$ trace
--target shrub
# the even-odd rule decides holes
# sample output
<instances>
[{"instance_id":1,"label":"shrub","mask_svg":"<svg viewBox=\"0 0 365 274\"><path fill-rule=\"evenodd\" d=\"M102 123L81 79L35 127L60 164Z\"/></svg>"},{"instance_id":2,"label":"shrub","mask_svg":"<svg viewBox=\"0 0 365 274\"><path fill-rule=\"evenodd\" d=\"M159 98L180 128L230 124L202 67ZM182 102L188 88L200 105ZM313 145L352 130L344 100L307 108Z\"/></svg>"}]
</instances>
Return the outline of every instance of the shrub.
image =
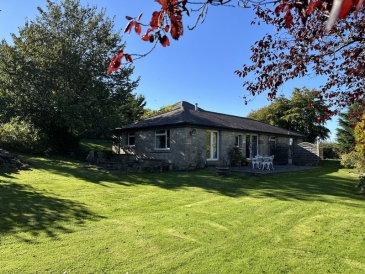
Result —
<instances>
[{"instance_id":1,"label":"shrub","mask_svg":"<svg viewBox=\"0 0 365 274\"><path fill-rule=\"evenodd\" d=\"M0 127L0 141L3 146L22 152L43 153L47 153L47 137L38 130L32 125L17 117L11 119L9 123L7 123Z\"/></svg>"},{"instance_id":2,"label":"shrub","mask_svg":"<svg viewBox=\"0 0 365 274\"><path fill-rule=\"evenodd\" d=\"M234 148L230 149L229 154L228 152L230 162L232 166L240 166L244 163L246 162L246 157L244 157L241 151L238 147L232 147Z\"/></svg>"},{"instance_id":3,"label":"shrub","mask_svg":"<svg viewBox=\"0 0 365 274\"><path fill-rule=\"evenodd\" d=\"M352 151L352 152L342 155L341 164L346 167L349 168L354 168L359 172L365 172L365 157L355 151Z\"/></svg>"}]
</instances>

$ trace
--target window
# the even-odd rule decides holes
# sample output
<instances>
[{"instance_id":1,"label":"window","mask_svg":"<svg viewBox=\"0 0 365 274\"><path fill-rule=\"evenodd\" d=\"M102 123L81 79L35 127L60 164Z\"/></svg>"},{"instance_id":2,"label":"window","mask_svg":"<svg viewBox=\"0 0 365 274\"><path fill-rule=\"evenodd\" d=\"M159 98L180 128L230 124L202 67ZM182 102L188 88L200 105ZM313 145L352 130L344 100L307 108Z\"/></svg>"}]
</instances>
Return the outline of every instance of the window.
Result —
<instances>
[{"instance_id":1,"label":"window","mask_svg":"<svg viewBox=\"0 0 365 274\"><path fill-rule=\"evenodd\" d=\"M270 149L275 148L276 142L276 137L273 136L269 138L269 147L272 148Z\"/></svg>"},{"instance_id":2,"label":"window","mask_svg":"<svg viewBox=\"0 0 365 274\"><path fill-rule=\"evenodd\" d=\"M207 131L206 142L206 159L209 160L218 160L218 132L216 131Z\"/></svg>"},{"instance_id":3,"label":"window","mask_svg":"<svg viewBox=\"0 0 365 274\"><path fill-rule=\"evenodd\" d=\"M236 136L235 137L235 146L239 148L241 147L242 139L242 135L238 135Z\"/></svg>"},{"instance_id":4,"label":"window","mask_svg":"<svg viewBox=\"0 0 365 274\"><path fill-rule=\"evenodd\" d=\"M156 131L155 132L155 149L170 149L170 130L158 130Z\"/></svg>"},{"instance_id":5,"label":"window","mask_svg":"<svg viewBox=\"0 0 365 274\"><path fill-rule=\"evenodd\" d=\"M131 133L128 133L128 145L133 146L131 145L135 145L135 132Z\"/></svg>"}]
</instances>

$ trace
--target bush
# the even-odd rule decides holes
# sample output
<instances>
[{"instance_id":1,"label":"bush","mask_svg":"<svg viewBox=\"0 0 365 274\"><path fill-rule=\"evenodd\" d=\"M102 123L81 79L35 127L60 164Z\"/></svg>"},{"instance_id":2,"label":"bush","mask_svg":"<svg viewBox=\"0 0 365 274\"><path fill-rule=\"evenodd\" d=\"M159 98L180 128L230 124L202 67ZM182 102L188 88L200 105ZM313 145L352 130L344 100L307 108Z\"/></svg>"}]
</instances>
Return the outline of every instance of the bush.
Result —
<instances>
[{"instance_id":1,"label":"bush","mask_svg":"<svg viewBox=\"0 0 365 274\"><path fill-rule=\"evenodd\" d=\"M241 151L238 147L232 147L234 148L230 149L229 154L228 152L229 156L230 164L233 166L240 166L244 163L246 162L246 157L244 157Z\"/></svg>"},{"instance_id":2,"label":"bush","mask_svg":"<svg viewBox=\"0 0 365 274\"><path fill-rule=\"evenodd\" d=\"M38 130L32 125L24 121L19 118L12 118L9 123L7 123L0 127L0 143L7 148L13 149L17 151L23 152L42 153L46 153L48 149L46 143L47 145L47 137Z\"/></svg>"},{"instance_id":3,"label":"bush","mask_svg":"<svg viewBox=\"0 0 365 274\"><path fill-rule=\"evenodd\" d=\"M365 172L365 157L355 151L352 151L352 152L342 155L341 164L346 167L349 168L354 168L359 172Z\"/></svg>"}]
</instances>

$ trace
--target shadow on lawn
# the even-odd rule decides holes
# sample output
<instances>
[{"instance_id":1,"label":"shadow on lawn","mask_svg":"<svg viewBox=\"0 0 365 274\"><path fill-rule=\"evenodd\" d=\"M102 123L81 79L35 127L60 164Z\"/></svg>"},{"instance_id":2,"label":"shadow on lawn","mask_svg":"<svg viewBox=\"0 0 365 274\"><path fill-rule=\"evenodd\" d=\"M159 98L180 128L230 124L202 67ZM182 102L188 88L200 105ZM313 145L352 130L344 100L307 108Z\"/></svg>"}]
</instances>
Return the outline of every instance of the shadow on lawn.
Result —
<instances>
[{"instance_id":1,"label":"shadow on lawn","mask_svg":"<svg viewBox=\"0 0 365 274\"><path fill-rule=\"evenodd\" d=\"M0 236L12 231L28 233L34 237L41 233L45 233L50 237L57 237L57 233L70 233L72 230L66 226L72 225L82 225L86 219L100 218L86 209L83 205L75 202L64 199L60 199L53 197L48 197L41 194L30 186L21 185L6 181L0 180ZM25 235L23 241L31 241Z\"/></svg>"},{"instance_id":2,"label":"shadow on lawn","mask_svg":"<svg viewBox=\"0 0 365 274\"><path fill-rule=\"evenodd\" d=\"M55 159L41 159L43 160L35 165L42 169L66 176L72 176L90 182L106 186L106 183L113 183L127 186L140 185L151 185L170 190L178 190L190 187L200 188L213 193L219 193L226 196L235 197L243 196L268 197L284 200L319 200L331 202L330 196L336 196L354 200L364 200L356 188L357 180L355 176L353 178L343 177L332 174L340 170L340 163L335 161L325 161L323 166L310 170L297 172L285 173L268 176L251 176L243 174L230 174L226 177L220 177L216 176L214 171L206 170L187 172L140 173L109 173L97 170L88 169L82 168L83 164L79 164L79 168L75 168L75 163L67 160Z\"/></svg>"}]
</instances>

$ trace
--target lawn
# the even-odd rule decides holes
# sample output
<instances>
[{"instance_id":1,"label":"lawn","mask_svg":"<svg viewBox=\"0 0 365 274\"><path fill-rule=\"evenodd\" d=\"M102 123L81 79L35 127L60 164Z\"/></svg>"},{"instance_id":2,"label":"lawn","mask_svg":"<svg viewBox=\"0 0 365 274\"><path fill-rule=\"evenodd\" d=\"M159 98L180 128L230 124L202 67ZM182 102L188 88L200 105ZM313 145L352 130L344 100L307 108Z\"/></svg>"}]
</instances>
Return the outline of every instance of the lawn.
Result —
<instances>
[{"instance_id":1,"label":"lawn","mask_svg":"<svg viewBox=\"0 0 365 274\"><path fill-rule=\"evenodd\" d=\"M81 150L89 152L91 150L97 151L110 150L112 149L112 140L96 140L82 139L80 142L80 148Z\"/></svg>"},{"instance_id":2,"label":"lawn","mask_svg":"<svg viewBox=\"0 0 365 274\"><path fill-rule=\"evenodd\" d=\"M365 198L357 193L357 178L341 167L338 162L325 162L325 166L309 171L271 176L253 177L240 174L231 174L224 178L216 176L213 171L176 172L132 174L112 174L84 167L84 164L69 159L32 157L35 168L31 171L8 172L0 171L0 249L1 273L219 273L365 273Z\"/></svg>"}]
</instances>

